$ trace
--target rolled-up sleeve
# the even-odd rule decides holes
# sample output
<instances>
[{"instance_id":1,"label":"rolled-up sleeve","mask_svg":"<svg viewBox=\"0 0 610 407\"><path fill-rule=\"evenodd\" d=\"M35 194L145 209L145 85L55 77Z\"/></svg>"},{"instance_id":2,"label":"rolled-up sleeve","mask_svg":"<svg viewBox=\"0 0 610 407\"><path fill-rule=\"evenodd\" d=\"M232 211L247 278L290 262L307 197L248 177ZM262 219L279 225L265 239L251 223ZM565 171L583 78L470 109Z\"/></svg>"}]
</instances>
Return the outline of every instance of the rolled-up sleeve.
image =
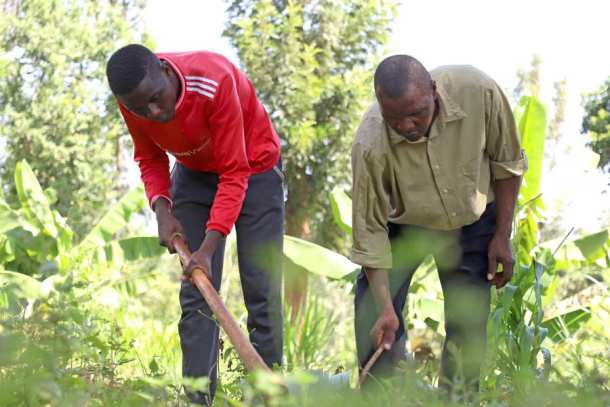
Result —
<instances>
[{"instance_id":1,"label":"rolled-up sleeve","mask_svg":"<svg viewBox=\"0 0 610 407\"><path fill-rule=\"evenodd\" d=\"M353 180L352 197L353 203L352 214L353 220L352 225L353 243L351 258L354 263L370 268L381 269L390 269L392 265L392 257L390 243L388 235L389 199L386 182L384 182L383 166L369 155L362 145L356 142L352 149L352 160Z\"/></svg>"},{"instance_id":2,"label":"rolled-up sleeve","mask_svg":"<svg viewBox=\"0 0 610 407\"><path fill-rule=\"evenodd\" d=\"M505 179L517 176L522 176L527 169L527 159L524 152L521 148L518 132L514 117L509 103L506 97L496 83L492 88L487 90L486 97L486 150L489 155L492 179L497 180Z\"/></svg>"}]
</instances>

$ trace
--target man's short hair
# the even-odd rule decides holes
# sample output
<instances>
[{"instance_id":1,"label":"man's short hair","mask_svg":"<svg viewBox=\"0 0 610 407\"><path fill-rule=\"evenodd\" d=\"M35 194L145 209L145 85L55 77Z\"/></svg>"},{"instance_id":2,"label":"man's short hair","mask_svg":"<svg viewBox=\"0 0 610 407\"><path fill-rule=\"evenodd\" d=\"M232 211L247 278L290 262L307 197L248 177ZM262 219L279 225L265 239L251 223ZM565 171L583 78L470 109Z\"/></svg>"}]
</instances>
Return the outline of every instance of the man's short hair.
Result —
<instances>
[{"instance_id":1,"label":"man's short hair","mask_svg":"<svg viewBox=\"0 0 610 407\"><path fill-rule=\"evenodd\" d=\"M412 84L424 84L427 82L431 83L431 78L428 72L423 65L416 59L408 55L394 55L384 59L377 68L374 75L374 86L377 93L380 89L386 97L395 98L402 96L408 86Z\"/></svg>"},{"instance_id":2,"label":"man's short hair","mask_svg":"<svg viewBox=\"0 0 610 407\"><path fill-rule=\"evenodd\" d=\"M130 44L119 49L109 59L106 66L106 73L110 88L114 94L119 96L128 94L134 90L146 76L150 68L154 62L159 60L149 49L142 45L138 44Z\"/></svg>"}]
</instances>

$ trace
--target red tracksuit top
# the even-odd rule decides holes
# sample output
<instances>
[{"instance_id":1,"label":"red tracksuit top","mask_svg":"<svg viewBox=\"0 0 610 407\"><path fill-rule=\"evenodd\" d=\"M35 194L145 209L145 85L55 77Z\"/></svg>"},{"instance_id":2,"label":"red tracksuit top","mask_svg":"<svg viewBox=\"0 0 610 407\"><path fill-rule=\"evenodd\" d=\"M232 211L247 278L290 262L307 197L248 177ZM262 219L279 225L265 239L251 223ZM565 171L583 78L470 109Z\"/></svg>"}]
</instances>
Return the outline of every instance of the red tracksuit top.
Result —
<instances>
[{"instance_id":1,"label":"red tracksuit top","mask_svg":"<svg viewBox=\"0 0 610 407\"><path fill-rule=\"evenodd\" d=\"M201 51L180 53L158 53L158 57L171 65L180 80L182 91L177 102L175 118L167 123L160 123L137 116L119 103L120 110L132 137L134 145L134 159L138 163L148 199L151 206L157 198L164 197L171 201L168 153L174 156L179 163L194 171L211 172L219 175L219 183L207 225L207 230L216 230L226 236L232 228L241 210L250 175L270 170L278 162L280 154L279 138L264 108L256 96L254 87L247 77L224 56L210 52Z\"/></svg>"}]
</instances>

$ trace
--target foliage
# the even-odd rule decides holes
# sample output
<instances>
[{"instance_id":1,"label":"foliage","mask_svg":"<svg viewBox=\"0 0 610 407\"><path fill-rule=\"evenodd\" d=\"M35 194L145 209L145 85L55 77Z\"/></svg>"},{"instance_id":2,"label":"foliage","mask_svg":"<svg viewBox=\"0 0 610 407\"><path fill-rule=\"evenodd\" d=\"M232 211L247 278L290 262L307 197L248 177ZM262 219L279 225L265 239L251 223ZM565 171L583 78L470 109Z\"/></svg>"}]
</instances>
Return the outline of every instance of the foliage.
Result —
<instances>
[{"instance_id":1,"label":"foliage","mask_svg":"<svg viewBox=\"0 0 610 407\"><path fill-rule=\"evenodd\" d=\"M552 140L557 141L561 135L560 126L565 120L565 116L567 100L567 80L565 79L554 82L553 86L554 90L553 102L555 109L554 115L549 122L547 136L547 140Z\"/></svg>"},{"instance_id":2,"label":"foliage","mask_svg":"<svg viewBox=\"0 0 610 407\"><path fill-rule=\"evenodd\" d=\"M28 163L23 161L17 164L15 171L15 183L20 205L19 209L11 209L7 203L0 201L0 229L4 232L0 237L0 263L6 269L43 279L56 274L64 274L71 271L75 264L90 268L91 275L97 269L111 264L119 268L125 260L158 256L163 252L156 238L147 237L120 239L114 239L131 217L145 207L146 203L141 186L127 194L113 206L91 230L81 242L75 242L74 233L59 212L51 208L51 204Z\"/></svg>"},{"instance_id":3,"label":"foliage","mask_svg":"<svg viewBox=\"0 0 610 407\"><path fill-rule=\"evenodd\" d=\"M326 196L336 185L347 184L349 177L349 151L356 123L372 96L371 74L382 47L387 41L390 23L394 15L395 5L394 0L316 1L231 0L229 4L229 19L225 33L237 49L240 59L266 107L279 134L283 140L283 154L288 176L289 194L287 205L287 234L298 237L308 236L311 229L311 240L334 246L338 233L328 210Z\"/></svg>"},{"instance_id":4,"label":"foliage","mask_svg":"<svg viewBox=\"0 0 610 407\"><path fill-rule=\"evenodd\" d=\"M9 205L0 194L0 386L0 405L22 406L63 405L187 405L181 387L204 388L206 379L195 381L179 378L179 346L174 324L180 309L176 298L178 265L163 258L156 237L126 237L125 230L146 205L141 188L128 193L92 227L78 234L53 206L53 192L43 190L28 163L18 162L15 169L14 201ZM507 288L493 293L493 307L489 325L489 354L478 402L491 406L603 406L609 404L607 327L610 322L610 242L608 230L575 238L568 236L542 243L538 226L541 211L539 193L541 172L533 161L542 159L544 136L543 108L533 97L520 102L518 116L531 166L515 220L514 244L517 261L515 277ZM340 254L294 237L285 237L285 259L296 268L314 273L306 305L298 311L297 325L285 324L286 373L246 375L233 347L221 339L221 378L216 404L236 406L295 406L378 405L425 406L464 405L462 399L450 399L434 388L437 366L433 366L443 334L443 304L431 258L422 263L411 284L408 320L413 358L400 367L396 378L374 382L380 390L367 394L350 388L355 378L352 293L355 266ZM236 278L234 244L227 243L223 296L242 325L246 318ZM334 188L329 205L343 232L350 231L349 196ZM286 314L293 312L287 303Z\"/></svg>"},{"instance_id":5,"label":"foliage","mask_svg":"<svg viewBox=\"0 0 610 407\"><path fill-rule=\"evenodd\" d=\"M70 275L43 282L48 288L47 292L36 295L23 293L18 285L1 278L2 296L0 303L0 345L3 350L0 360L0 381L3 390L0 395L0 405L14 406L71 405L110 405L123 406L166 405L160 400L172 400L180 390L179 386L164 386L157 384L174 385L160 376L160 372L152 360L144 369L148 374L138 378L123 378L119 373L120 367L133 362L133 344L125 338L116 322L104 315L103 309L94 303L94 291L83 288L83 283ZM24 312L21 308L25 300L29 300L31 312Z\"/></svg>"},{"instance_id":6,"label":"foliage","mask_svg":"<svg viewBox=\"0 0 610 407\"><path fill-rule=\"evenodd\" d=\"M546 124L546 111L543 105L536 97L523 96L515 108L515 117L521 137L521 144L527 155L528 161L528 169L523 178L523 184L520 191L521 204L536 198L540 194L540 190L542 170L542 163L544 156L545 128Z\"/></svg>"},{"instance_id":7,"label":"foliage","mask_svg":"<svg viewBox=\"0 0 610 407\"><path fill-rule=\"evenodd\" d=\"M289 262L305 272L322 276L331 279L348 279L354 275L359 266L353 263L347 258L338 253L332 251L323 247L307 241L289 236L285 236L284 241L284 256Z\"/></svg>"},{"instance_id":8,"label":"foliage","mask_svg":"<svg viewBox=\"0 0 610 407\"><path fill-rule=\"evenodd\" d=\"M286 370L291 371L301 369L313 369L311 368L324 369L328 365L320 348L322 344L326 343L330 345L327 340L333 335L334 327L336 323L332 314L326 313L321 304L321 300L317 298L313 298L306 302L306 306L300 310L299 321L300 323L297 328L286 320L284 324L284 334L286 365ZM290 313L290 309L286 309L286 314ZM285 305L289 308L289 303Z\"/></svg>"},{"instance_id":9,"label":"foliage","mask_svg":"<svg viewBox=\"0 0 610 407\"><path fill-rule=\"evenodd\" d=\"M368 393L354 390L343 384L337 384L306 372L300 372L282 377L264 372L254 375L244 386L244 401L237 402L233 401L230 405L246 406L327 407L346 405L355 407L377 405L391 405L411 407L422 406L437 407L478 405L478 403L465 403L453 400L427 385L411 366L403 365L393 379L376 381ZM586 407L603 407L610 401L608 393L597 387L576 387L567 382L561 383L541 383L531 391L525 399L512 395L494 400L482 400L481 405L500 406L521 406L528 407L551 406L568 407L576 405Z\"/></svg>"},{"instance_id":10,"label":"foliage","mask_svg":"<svg viewBox=\"0 0 610 407\"><path fill-rule=\"evenodd\" d=\"M519 205L515 220L513 243L515 250L515 273L510 283L500 292L493 291L493 307L488 326L491 357L488 361L489 370L483 386L488 395L494 395L502 389L510 388L515 397L523 403L536 386L549 379L552 370L551 345L567 340L589 319L590 307L582 302L574 304L570 309L556 308L555 312L545 311L545 307L553 303L559 281L556 252L565 243L562 241L554 248L541 244L538 227L542 202L538 199L545 134L545 109L532 97L524 97L517 106L516 112L523 143L530 161L530 168L525 178L526 184L520 193ZM607 232L584 237L570 243L578 248L589 263L600 256L607 257Z\"/></svg>"},{"instance_id":11,"label":"foliage","mask_svg":"<svg viewBox=\"0 0 610 407\"><path fill-rule=\"evenodd\" d=\"M546 378L550 370L550 352L541 345L548 333L548 329L542 326L544 313L542 303L543 287L542 274L553 270L553 258L548 249L537 254L538 234L538 223L537 210L540 205L540 183L544 153L546 114L544 107L535 97L523 96L515 109L515 117L518 124L522 145L528 157L529 165L520 194L513 239L516 259L513 279L499 292L494 291L493 309L489 321L489 342L494 356L488 363L500 371L500 376L489 373L485 384L489 392L508 384L521 393L529 389L528 383L536 383L536 376ZM541 372L537 370L539 353L543 354L545 363Z\"/></svg>"},{"instance_id":12,"label":"foliage","mask_svg":"<svg viewBox=\"0 0 610 407\"><path fill-rule=\"evenodd\" d=\"M0 344L3 350L0 362L0 381L3 391L0 397L0 405L164 405L178 398L182 385L204 388L205 380L178 380L161 367L154 356L143 358L134 345L133 322L117 308L117 294L124 291L130 299L139 293L138 282L150 278L150 273L143 274L132 270L127 261L158 258L163 251L156 238L140 237L116 238L132 217L143 209L146 203L142 189L138 188L128 194L106 213L81 242L75 242L72 230L50 203L28 164L23 160L16 165L15 182L21 207L13 209L0 200ZM123 375L133 363L138 363L140 374ZM150 321L143 325L148 329L159 329ZM156 305L150 304L146 306L146 316ZM109 309L115 310L114 314L107 313Z\"/></svg>"},{"instance_id":13,"label":"foliage","mask_svg":"<svg viewBox=\"0 0 610 407\"><path fill-rule=\"evenodd\" d=\"M123 152L121 146L123 132L116 107L107 88L105 77L105 62L112 51L125 43L143 40L139 29L143 0L114 1L38 0L0 1L4 11L0 16L0 141L5 148L1 175L5 185L10 185L16 163L24 158L32 164L53 205L70 220L77 235L87 229L124 189L118 182ZM11 204L16 202L16 191L8 190L7 198Z\"/></svg>"},{"instance_id":14,"label":"foliage","mask_svg":"<svg viewBox=\"0 0 610 407\"><path fill-rule=\"evenodd\" d=\"M540 89L540 69L542 62L541 56L535 54L532 57L530 70L520 69L517 72L518 83L513 91L513 96L515 101L519 101L524 95L528 95L536 97L539 97Z\"/></svg>"},{"instance_id":15,"label":"foliage","mask_svg":"<svg viewBox=\"0 0 610 407\"><path fill-rule=\"evenodd\" d=\"M342 231L350 235L352 232L352 206L351 200L346 193L337 187L331 191L330 196L331 207L333 212L333 218Z\"/></svg>"},{"instance_id":16,"label":"foliage","mask_svg":"<svg viewBox=\"0 0 610 407\"><path fill-rule=\"evenodd\" d=\"M585 116L582 123L583 132L587 132L590 138L590 145L593 150L600 155L599 167L604 168L610 163L610 78L608 78L604 84L595 92L585 95L583 101L585 112Z\"/></svg>"}]
</instances>

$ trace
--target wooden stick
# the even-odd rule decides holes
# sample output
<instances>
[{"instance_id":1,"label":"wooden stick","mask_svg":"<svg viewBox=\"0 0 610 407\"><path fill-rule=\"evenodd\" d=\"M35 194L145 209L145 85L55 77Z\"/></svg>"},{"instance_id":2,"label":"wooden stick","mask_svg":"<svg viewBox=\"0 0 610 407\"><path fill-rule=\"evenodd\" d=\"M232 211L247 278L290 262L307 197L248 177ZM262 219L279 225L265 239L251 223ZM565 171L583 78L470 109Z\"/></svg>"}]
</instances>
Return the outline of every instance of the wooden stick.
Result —
<instances>
[{"instance_id":1,"label":"wooden stick","mask_svg":"<svg viewBox=\"0 0 610 407\"><path fill-rule=\"evenodd\" d=\"M247 370L251 372L259 369L271 371L246 337L226 307L202 268L197 267L192 272L191 279L202 295L212 311L221 327L227 335ZM189 263L191 256L190 251L183 236L176 233L171 239L171 244L179 256L184 267Z\"/></svg>"},{"instance_id":2,"label":"wooden stick","mask_svg":"<svg viewBox=\"0 0 610 407\"><path fill-rule=\"evenodd\" d=\"M358 386L361 386L369 374L369 372L372 367L380 357L384 350L383 345L381 345L370 358L364 367L360 374L358 381Z\"/></svg>"}]
</instances>

